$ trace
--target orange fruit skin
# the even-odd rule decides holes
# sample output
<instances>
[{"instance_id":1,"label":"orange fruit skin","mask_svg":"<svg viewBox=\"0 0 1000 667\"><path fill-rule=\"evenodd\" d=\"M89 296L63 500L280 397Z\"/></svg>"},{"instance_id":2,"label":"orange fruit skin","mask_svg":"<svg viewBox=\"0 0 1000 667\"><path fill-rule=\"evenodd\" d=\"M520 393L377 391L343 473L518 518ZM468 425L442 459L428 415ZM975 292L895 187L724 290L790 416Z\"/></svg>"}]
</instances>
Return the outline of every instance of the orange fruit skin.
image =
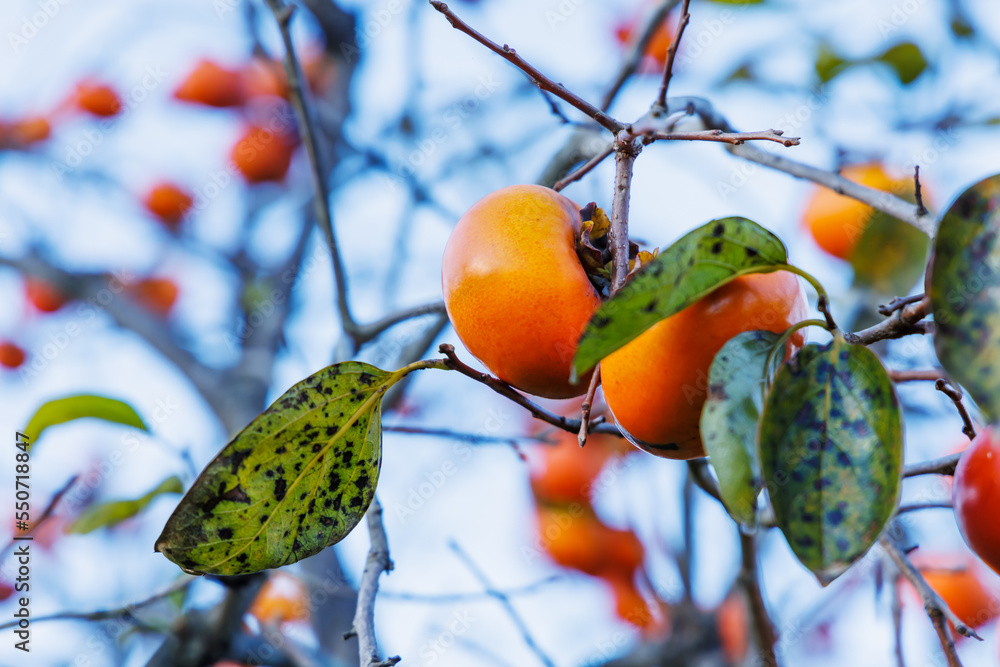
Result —
<instances>
[{"instance_id":1,"label":"orange fruit skin","mask_svg":"<svg viewBox=\"0 0 1000 667\"><path fill-rule=\"evenodd\" d=\"M64 306L67 300L61 293L48 283L40 280L32 279L27 279L25 287L26 297L39 311L49 313L57 311Z\"/></svg>"},{"instance_id":2,"label":"orange fruit skin","mask_svg":"<svg viewBox=\"0 0 1000 667\"><path fill-rule=\"evenodd\" d=\"M0 342L0 365L11 369L15 369L21 366L24 362L26 356L24 351L17 345L8 341Z\"/></svg>"},{"instance_id":3,"label":"orange fruit skin","mask_svg":"<svg viewBox=\"0 0 1000 667\"><path fill-rule=\"evenodd\" d=\"M721 645L729 663L735 665L742 664L749 650L750 646L748 629L749 625L749 615L745 601L739 593L732 592L726 597L716 611L716 625Z\"/></svg>"},{"instance_id":4,"label":"orange fruit skin","mask_svg":"<svg viewBox=\"0 0 1000 667\"><path fill-rule=\"evenodd\" d=\"M981 626L1000 615L1000 601L995 590L991 589L977 571L977 562L969 554L931 554L913 558L914 563L932 589L939 595L964 624L973 628ZM906 585L913 599L919 600L918 594L912 586Z\"/></svg>"},{"instance_id":5,"label":"orange fruit skin","mask_svg":"<svg viewBox=\"0 0 1000 667\"><path fill-rule=\"evenodd\" d=\"M200 60L186 78L174 92L174 96L177 100L220 108L238 106L244 102L243 82L240 73L226 69L209 60Z\"/></svg>"},{"instance_id":6,"label":"orange fruit skin","mask_svg":"<svg viewBox=\"0 0 1000 667\"><path fill-rule=\"evenodd\" d=\"M657 456L673 459L689 459L705 456L700 436L699 421L707 390L709 368L716 354L729 339L741 332L760 329L779 333L806 317L807 308L804 292L795 274L780 271L767 274L752 274L739 277L717 289L682 311L658 323L601 362L601 380L606 402L621 430L636 446ZM791 350L797 350L804 342L803 332L796 332L789 341Z\"/></svg>"},{"instance_id":7,"label":"orange fruit skin","mask_svg":"<svg viewBox=\"0 0 1000 667\"><path fill-rule=\"evenodd\" d=\"M874 212L872 208L852 198L839 194L828 188L822 187L816 190L803 215L802 223L823 250L834 256L845 260L849 258L863 230ZM879 164L868 164L845 167L840 174L849 180L880 190L889 192L903 188L913 183L903 180L892 179Z\"/></svg>"},{"instance_id":8,"label":"orange fruit skin","mask_svg":"<svg viewBox=\"0 0 1000 667\"><path fill-rule=\"evenodd\" d=\"M283 180L288 171L295 148L294 144L289 138L260 127L251 126L232 149L231 158L248 183L260 183L270 181L279 182Z\"/></svg>"},{"instance_id":9,"label":"orange fruit skin","mask_svg":"<svg viewBox=\"0 0 1000 667\"><path fill-rule=\"evenodd\" d=\"M593 483L607 461L615 452L599 435L593 434L589 435L586 447L580 449L576 435L564 432L559 434L556 445L541 448L540 464L531 471L531 485L535 495L539 500L552 503L578 503L585 504L589 502Z\"/></svg>"},{"instance_id":10,"label":"orange fruit skin","mask_svg":"<svg viewBox=\"0 0 1000 667\"><path fill-rule=\"evenodd\" d=\"M121 111L122 105L120 100L114 89L107 85L91 82L85 82L78 84L76 91L77 107L98 117L108 117L117 115Z\"/></svg>"},{"instance_id":11,"label":"orange fruit skin","mask_svg":"<svg viewBox=\"0 0 1000 667\"><path fill-rule=\"evenodd\" d=\"M588 375L572 385L569 381L571 364L581 332L600 303L599 295L590 283L575 251L575 237L581 226L580 207L555 191L538 185L514 185L493 192L476 203L460 218L445 247L442 266L442 280L445 304L453 326L468 350L499 378L525 392L549 398L566 398L584 394L590 379Z\"/></svg>"},{"instance_id":12,"label":"orange fruit skin","mask_svg":"<svg viewBox=\"0 0 1000 667\"><path fill-rule=\"evenodd\" d=\"M43 141L49 137L51 132L51 126L49 121L43 116L30 116L12 123L7 129L8 137L10 142L16 146L28 146Z\"/></svg>"},{"instance_id":13,"label":"orange fruit skin","mask_svg":"<svg viewBox=\"0 0 1000 667\"><path fill-rule=\"evenodd\" d=\"M147 278L138 282L132 290L136 299L152 311L162 317L166 317L172 309L178 296L179 290L175 283L171 280L166 278Z\"/></svg>"},{"instance_id":14,"label":"orange fruit skin","mask_svg":"<svg viewBox=\"0 0 1000 667\"><path fill-rule=\"evenodd\" d=\"M288 83L281 63L263 57L253 57L240 71L243 92L246 98L270 96L288 99Z\"/></svg>"},{"instance_id":15,"label":"orange fruit skin","mask_svg":"<svg viewBox=\"0 0 1000 667\"><path fill-rule=\"evenodd\" d=\"M247 612L256 617L262 625L276 625L286 622L309 620L310 615L309 593L302 581L291 575L283 573L274 573L263 586Z\"/></svg>"},{"instance_id":16,"label":"orange fruit skin","mask_svg":"<svg viewBox=\"0 0 1000 667\"><path fill-rule=\"evenodd\" d=\"M144 200L144 204L148 211L158 218L170 229L176 229L193 204L192 196L185 190L174 184L167 182L162 182L155 185L147 194Z\"/></svg>"},{"instance_id":17,"label":"orange fruit skin","mask_svg":"<svg viewBox=\"0 0 1000 667\"><path fill-rule=\"evenodd\" d=\"M1000 494L1000 432L994 424L980 431L962 455L954 475L953 498L954 511L962 536L973 552L995 571L1000 574Z\"/></svg>"}]
</instances>

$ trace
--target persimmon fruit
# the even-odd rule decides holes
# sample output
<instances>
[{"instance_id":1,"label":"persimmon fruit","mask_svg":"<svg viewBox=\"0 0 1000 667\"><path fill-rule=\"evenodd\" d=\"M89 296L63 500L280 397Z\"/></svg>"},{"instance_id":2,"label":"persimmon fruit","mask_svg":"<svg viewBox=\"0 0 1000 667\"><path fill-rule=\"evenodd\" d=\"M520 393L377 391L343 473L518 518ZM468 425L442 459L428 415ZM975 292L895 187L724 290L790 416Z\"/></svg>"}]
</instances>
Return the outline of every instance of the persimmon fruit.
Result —
<instances>
[{"instance_id":1,"label":"persimmon fruit","mask_svg":"<svg viewBox=\"0 0 1000 667\"><path fill-rule=\"evenodd\" d=\"M254 184L271 181L278 182L283 180L289 168L296 143L288 136L257 126L250 126L232 149L231 158L247 182Z\"/></svg>"},{"instance_id":2,"label":"persimmon fruit","mask_svg":"<svg viewBox=\"0 0 1000 667\"><path fill-rule=\"evenodd\" d=\"M849 259L874 211L871 207L853 198L839 194L828 188L819 187L810 200L803 214L802 223L820 247L829 254L844 260ZM881 165L874 163L844 167L840 174L847 179L872 188L888 192L899 191L912 185L912 180L892 178Z\"/></svg>"},{"instance_id":3,"label":"persimmon fruit","mask_svg":"<svg viewBox=\"0 0 1000 667\"><path fill-rule=\"evenodd\" d=\"M555 191L538 185L513 185L493 192L472 206L458 222L445 247L442 266L444 300L452 324L467 349L497 377L525 392L549 398L566 398L583 394L589 385L590 375L570 384L571 363L581 334L601 299L590 282L576 251L575 240L582 223L579 206Z\"/></svg>"},{"instance_id":4,"label":"persimmon fruit","mask_svg":"<svg viewBox=\"0 0 1000 667\"><path fill-rule=\"evenodd\" d=\"M51 124L45 116L29 116L11 123L6 129L7 141L17 147L26 147L45 140L51 135Z\"/></svg>"},{"instance_id":5,"label":"persimmon fruit","mask_svg":"<svg viewBox=\"0 0 1000 667\"><path fill-rule=\"evenodd\" d=\"M179 227L184 217L193 205L193 198L188 191L171 182L163 181L154 185L145 196L143 202L147 210L159 219L168 229L175 229Z\"/></svg>"},{"instance_id":6,"label":"persimmon fruit","mask_svg":"<svg viewBox=\"0 0 1000 667\"><path fill-rule=\"evenodd\" d=\"M93 115L100 117L109 117L117 115L122 109L121 101L116 91L109 85L93 81L84 81L77 85L75 98L77 107Z\"/></svg>"},{"instance_id":7,"label":"persimmon fruit","mask_svg":"<svg viewBox=\"0 0 1000 667\"><path fill-rule=\"evenodd\" d=\"M750 648L749 635L749 614L745 598L736 590L727 595L716 611L716 627L720 642L729 664L736 665L742 664Z\"/></svg>"},{"instance_id":8,"label":"persimmon fruit","mask_svg":"<svg viewBox=\"0 0 1000 667\"><path fill-rule=\"evenodd\" d=\"M309 620L310 614L309 593L304 583L296 577L283 572L277 572L272 574L258 593L248 611L252 615L263 625L278 625L285 622L302 621Z\"/></svg>"},{"instance_id":9,"label":"persimmon fruit","mask_svg":"<svg viewBox=\"0 0 1000 667\"><path fill-rule=\"evenodd\" d=\"M24 363L26 356L22 348L15 344L9 341L2 341L0 344L0 365L11 369L15 369L19 367Z\"/></svg>"},{"instance_id":10,"label":"persimmon fruit","mask_svg":"<svg viewBox=\"0 0 1000 667\"><path fill-rule=\"evenodd\" d=\"M239 106L244 102L243 80L240 72L228 69L210 60L204 59L196 64L174 93L176 99L191 103L221 108Z\"/></svg>"},{"instance_id":11,"label":"persimmon fruit","mask_svg":"<svg viewBox=\"0 0 1000 667\"><path fill-rule=\"evenodd\" d=\"M954 475L953 496L954 513L962 535L969 547L988 565L996 572L1000 573L1000 493L1000 433L994 424L979 432L962 455Z\"/></svg>"},{"instance_id":12,"label":"persimmon fruit","mask_svg":"<svg viewBox=\"0 0 1000 667\"><path fill-rule=\"evenodd\" d=\"M931 588L936 592L963 623L972 628L979 627L1000 615L1000 600L997 596L997 592L977 570L979 566L971 554L943 554L919 555L913 558L913 562ZM920 599L912 586L907 586L913 599Z\"/></svg>"},{"instance_id":13,"label":"persimmon fruit","mask_svg":"<svg viewBox=\"0 0 1000 667\"><path fill-rule=\"evenodd\" d=\"M700 416L707 393L708 370L716 354L729 339L744 331L765 330L779 333L805 318L807 309L805 295L797 276L788 272L779 271L765 274L750 274L733 279L682 311L658 323L601 362L604 398L620 429L638 447L657 456L673 459L689 459L705 456L699 429ZM789 350L799 349L804 341L804 334L797 332L789 340Z\"/></svg>"},{"instance_id":14,"label":"persimmon fruit","mask_svg":"<svg viewBox=\"0 0 1000 667\"><path fill-rule=\"evenodd\" d=\"M137 300L152 311L162 317L166 317L172 309L177 299L179 292L177 285L170 278L156 277L142 279L130 289Z\"/></svg>"},{"instance_id":15,"label":"persimmon fruit","mask_svg":"<svg viewBox=\"0 0 1000 667\"><path fill-rule=\"evenodd\" d=\"M530 476L532 489L536 497L544 502L559 503L587 503L590 499L593 483L614 451L599 434L592 434L588 437L587 446L583 448L579 447L576 435L563 432L558 435L555 445L541 448L541 452Z\"/></svg>"},{"instance_id":16,"label":"persimmon fruit","mask_svg":"<svg viewBox=\"0 0 1000 667\"><path fill-rule=\"evenodd\" d=\"M49 283L38 279L34 279L28 278L25 284L25 292L27 300L33 304L36 309L42 312L51 313L57 311L63 307L68 300L62 293Z\"/></svg>"}]
</instances>

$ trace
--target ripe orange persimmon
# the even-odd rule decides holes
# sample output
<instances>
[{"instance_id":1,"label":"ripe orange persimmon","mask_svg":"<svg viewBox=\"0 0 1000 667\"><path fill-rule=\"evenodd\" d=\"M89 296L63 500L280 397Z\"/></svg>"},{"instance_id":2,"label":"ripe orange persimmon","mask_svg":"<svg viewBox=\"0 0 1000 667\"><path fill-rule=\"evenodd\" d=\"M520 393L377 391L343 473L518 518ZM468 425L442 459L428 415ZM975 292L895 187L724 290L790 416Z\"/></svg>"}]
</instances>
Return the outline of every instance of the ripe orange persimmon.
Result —
<instances>
[{"instance_id":1,"label":"ripe orange persimmon","mask_svg":"<svg viewBox=\"0 0 1000 667\"><path fill-rule=\"evenodd\" d=\"M261 589L248 610L263 625L276 625L286 622L309 620L310 614L309 593L304 583L296 577L282 572L274 572Z\"/></svg>"},{"instance_id":2,"label":"ripe orange persimmon","mask_svg":"<svg viewBox=\"0 0 1000 667\"><path fill-rule=\"evenodd\" d=\"M28 278L25 284L25 291L27 300L33 304L35 308L42 312L50 313L58 310L64 306L68 299L53 286L42 280Z\"/></svg>"},{"instance_id":3,"label":"ripe orange persimmon","mask_svg":"<svg viewBox=\"0 0 1000 667\"><path fill-rule=\"evenodd\" d=\"M988 565L1000 575L1000 524L997 519L1000 514L1000 431L993 425L982 430L965 450L955 471L953 491L953 504L957 522L967 545Z\"/></svg>"},{"instance_id":4,"label":"ripe orange persimmon","mask_svg":"<svg viewBox=\"0 0 1000 667\"><path fill-rule=\"evenodd\" d=\"M197 63L173 94L175 98L182 101L216 107L231 107L241 105L244 101L242 78L239 72L227 69L210 60L204 59Z\"/></svg>"},{"instance_id":5,"label":"ripe orange persimmon","mask_svg":"<svg viewBox=\"0 0 1000 667\"><path fill-rule=\"evenodd\" d=\"M615 573L605 578L615 596L615 607L616 615L621 619L639 628L649 628L656 621L648 603L638 590L631 574L623 574Z\"/></svg>"},{"instance_id":6,"label":"ripe orange persimmon","mask_svg":"<svg viewBox=\"0 0 1000 667\"><path fill-rule=\"evenodd\" d=\"M152 311L162 317L167 317L174 305L178 296L179 290L176 284L168 278L144 278L134 285L130 289L137 300Z\"/></svg>"},{"instance_id":7,"label":"ripe orange persimmon","mask_svg":"<svg viewBox=\"0 0 1000 667\"><path fill-rule=\"evenodd\" d=\"M752 274L736 278L682 311L660 322L601 362L603 390L606 402L622 432L640 448L658 456L674 459L688 459L704 456L699 427L700 416L707 393L708 370L715 355L730 338L744 331L755 330L783 331L806 316L806 299L796 275L782 271L765 274ZM796 349L804 343L804 336L798 331L790 340L790 347Z\"/></svg>"},{"instance_id":8,"label":"ripe orange persimmon","mask_svg":"<svg viewBox=\"0 0 1000 667\"><path fill-rule=\"evenodd\" d=\"M557 444L542 448L538 460L531 473L531 485L535 495L540 500L552 503L589 503L593 483L607 461L614 451L600 436L593 434L589 435L586 447L580 449L576 435L562 431L557 437Z\"/></svg>"},{"instance_id":9,"label":"ripe orange persimmon","mask_svg":"<svg viewBox=\"0 0 1000 667\"><path fill-rule=\"evenodd\" d=\"M1000 615L1000 601L997 590L987 583L977 569L979 564L968 554L935 554L914 556L913 561L929 585L944 601L963 623L975 629ZM907 585L913 599L919 599L914 589Z\"/></svg>"},{"instance_id":10,"label":"ripe orange persimmon","mask_svg":"<svg viewBox=\"0 0 1000 667\"><path fill-rule=\"evenodd\" d=\"M265 58L255 56L241 68L240 75L243 93L246 98L269 96L288 98L288 85L286 76L281 63Z\"/></svg>"},{"instance_id":11,"label":"ripe orange persimmon","mask_svg":"<svg viewBox=\"0 0 1000 667\"><path fill-rule=\"evenodd\" d=\"M643 54L645 61L642 69L652 71L661 71L665 66L669 49L672 43L676 30L676 25L673 20L667 19L660 24L653 34ZM635 37L636 30L641 28L644 22L640 16L629 21L619 24L615 31L615 37L622 46L630 44Z\"/></svg>"},{"instance_id":12,"label":"ripe orange persimmon","mask_svg":"<svg viewBox=\"0 0 1000 667\"><path fill-rule=\"evenodd\" d=\"M581 512L575 512L566 507L550 506L541 506L537 507L539 536L543 547L557 564L592 575L598 575L607 568L603 540L606 529L589 508Z\"/></svg>"},{"instance_id":13,"label":"ripe orange persimmon","mask_svg":"<svg viewBox=\"0 0 1000 667\"><path fill-rule=\"evenodd\" d=\"M20 347L13 343L8 341L2 341L0 344L0 365L11 369L15 369L19 367L24 363L26 355L24 351Z\"/></svg>"},{"instance_id":14,"label":"ripe orange persimmon","mask_svg":"<svg viewBox=\"0 0 1000 667\"><path fill-rule=\"evenodd\" d=\"M460 218L445 247L442 268L443 293L448 314L458 335L469 351L499 378L528 393L551 398L565 398L585 393L589 380L588 376L571 385L569 381L571 363L582 331L601 300L591 284L575 251L575 238L581 227L580 207L555 191L538 185L514 185L493 192L476 203Z\"/></svg>"},{"instance_id":15,"label":"ripe orange persimmon","mask_svg":"<svg viewBox=\"0 0 1000 667\"><path fill-rule=\"evenodd\" d=\"M114 89L108 85L92 81L84 81L77 85L76 92L76 105L81 109L99 117L108 117L116 115L121 111L122 106L120 98Z\"/></svg>"},{"instance_id":16,"label":"ripe orange persimmon","mask_svg":"<svg viewBox=\"0 0 1000 667\"><path fill-rule=\"evenodd\" d=\"M729 663L733 665L738 665L743 663L749 649L749 615L745 600L741 594L734 591L725 598L716 611L716 626L721 645Z\"/></svg>"},{"instance_id":17,"label":"ripe orange persimmon","mask_svg":"<svg viewBox=\"0 0 1000 667\"><path fill-rule=\"evenodd\" d=\"M15 146L24 147L43 141L49 137L51 132L51 126L49 120L42 116L29 116L12 123L6 127L6 140Z\"/></svg>"},{"instance_id":18,"label":"ripe orange persimmon","mask_svg":"<svg viewBox=\"0 0 1000 667\"><path fill-rule=\"evenodd\" d=\"M151 188L144 199L144 206L170 229L176 229L193 204L193 199L190 193L175 184L164 181L158 183Z\"/></svg>"},{"instance_id":19,"label":"ripe orange persimmon","mask_svg":"<svg viewBox=\"0 0 1000 667\"><path fill-rule=\"evenodd\" d=\"M802 224L811 234L819 246L829 254L845 260L849 258L874 211L871 207L856 200L824 187L819 187L809 202L802 218ZM894 179L877 163L845 167L840 174L849 180L886 192L899 191L913 186L912 179Z\"/></svg>"},{"instance_id":20,"label":"ripe orange persimmon","mask_svg":"<svg viewBox=\"0 0 1000 667\"><path fill-rule=\"evenodd\" d=\"M283 180L288 170L295 147L295 143L290 137L256 126L250 126L232 149L231 158L248 183L257 183Z\"/></svg>"}]
</instances>

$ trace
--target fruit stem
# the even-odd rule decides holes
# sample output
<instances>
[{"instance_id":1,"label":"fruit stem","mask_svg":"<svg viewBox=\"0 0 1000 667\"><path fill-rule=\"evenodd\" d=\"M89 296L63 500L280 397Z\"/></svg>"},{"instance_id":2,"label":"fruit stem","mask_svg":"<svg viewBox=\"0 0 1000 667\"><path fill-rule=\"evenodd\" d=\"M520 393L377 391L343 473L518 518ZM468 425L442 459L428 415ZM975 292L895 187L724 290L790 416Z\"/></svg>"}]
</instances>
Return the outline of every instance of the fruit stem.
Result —
<instances>
[{"instance_id":1,"label":"fruit stem","mask_svg":"<svg viewBox=\"0 0 1000 667\"><path fill-rule=\"evenodd\" d=\"M827 294L821 283L817 279L807 272L800 268L790 264L787 264L781 269L797 274L806 280L814 288L818 295L817 308L824 316L826 320L825 327L832 332L836 330L837 326L829 309L829 299Z\"/></svg>"},{"instance_id":2,"label":"fruit stem","mask_svg":"<svg viewBox=\"0 0 1000 667\"><path fill-rule=\"evenodd\" d=\"M766 398L766 394L770 387L771 379L771 370L773 367L778 350L783 350L786 342L798 331L809 326L816 326L829 330L827 321L816 319L807 319L799 322L793 325L780 335L768 355L764 367L764 384L762 390L762 398Z\"/></svg>"}]
</instances>

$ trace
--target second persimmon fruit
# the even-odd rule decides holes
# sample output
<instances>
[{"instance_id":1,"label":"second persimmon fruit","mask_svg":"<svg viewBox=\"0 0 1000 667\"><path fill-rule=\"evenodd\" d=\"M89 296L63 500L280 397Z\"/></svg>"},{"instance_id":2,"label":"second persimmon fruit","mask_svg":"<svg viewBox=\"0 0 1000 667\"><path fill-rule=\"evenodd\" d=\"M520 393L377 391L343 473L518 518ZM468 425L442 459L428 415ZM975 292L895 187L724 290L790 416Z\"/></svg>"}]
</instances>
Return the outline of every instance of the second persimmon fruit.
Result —
<instances>
[{"instance_id":1,"label":"second persimmon fruit","mask_svg":"<svg viewBox=\"0 0 1000 667\"><path fill-rule=\"evenodd\" d=\"M779 271L765 274L752 274L735 278L680 312L658 323L601 362L601 379L606 402L620 428L634 444L652 454L671 459L689 459L705 456L699 429L700 416L707 393L709 368L716 354L729 339L745 331L764 330L780 333L806 317L805 294L795 274ZM788 342L795 350L803 344L804 336L797 331Z\"/></svg>"}]
</instances>

